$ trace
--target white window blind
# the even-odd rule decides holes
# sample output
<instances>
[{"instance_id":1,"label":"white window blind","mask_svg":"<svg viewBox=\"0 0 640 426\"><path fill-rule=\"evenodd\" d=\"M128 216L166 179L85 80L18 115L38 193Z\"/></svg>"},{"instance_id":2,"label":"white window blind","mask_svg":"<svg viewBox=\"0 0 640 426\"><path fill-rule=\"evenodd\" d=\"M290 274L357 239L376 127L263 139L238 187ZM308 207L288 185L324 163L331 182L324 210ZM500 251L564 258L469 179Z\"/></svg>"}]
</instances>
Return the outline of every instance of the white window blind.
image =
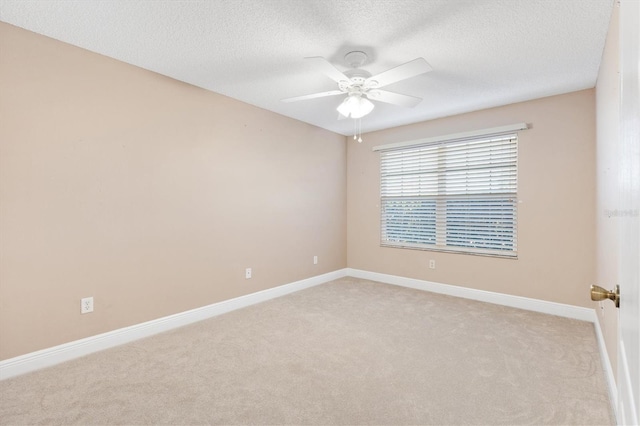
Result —
<instances>
[{"instance_id":1,"label":"white window blind","mask_svg":"<svg viewBox=\"0 0 640 426\"><path fill-rule=\"evenodd\" d=\"M517 256L517 136L512 134L499 136L442 142L381 151L381 245L388 246L462 252L505 256Z\"/></svg>"}]
</instances>

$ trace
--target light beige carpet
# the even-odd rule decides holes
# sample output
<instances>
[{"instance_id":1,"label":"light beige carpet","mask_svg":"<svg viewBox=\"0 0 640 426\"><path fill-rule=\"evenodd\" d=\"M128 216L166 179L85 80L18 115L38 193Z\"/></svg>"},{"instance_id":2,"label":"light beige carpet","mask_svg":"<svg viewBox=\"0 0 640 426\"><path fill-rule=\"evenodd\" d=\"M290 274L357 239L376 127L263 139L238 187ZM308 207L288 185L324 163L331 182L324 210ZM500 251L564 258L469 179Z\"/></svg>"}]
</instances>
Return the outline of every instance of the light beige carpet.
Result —
<instances>
[{"instance_id":1,"label":"light beige carpet","mask_svg":"<svg viewBox=\"0 0 640 426\"><path fill-rule=\"evenodd\" d=\"M0 382L0 423L5 424L328 424L611 424L612 416L593 328L593 324L351 278L346 278L37 372Z\"/></svg>"}]
</instances>

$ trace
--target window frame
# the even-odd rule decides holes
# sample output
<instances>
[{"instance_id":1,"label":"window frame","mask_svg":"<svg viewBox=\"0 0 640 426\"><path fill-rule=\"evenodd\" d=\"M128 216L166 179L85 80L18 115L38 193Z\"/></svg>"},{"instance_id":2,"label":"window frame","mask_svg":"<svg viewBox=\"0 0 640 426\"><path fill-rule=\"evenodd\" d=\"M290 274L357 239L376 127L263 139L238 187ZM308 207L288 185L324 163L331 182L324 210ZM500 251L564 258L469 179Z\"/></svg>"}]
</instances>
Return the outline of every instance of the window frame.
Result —
<instances>
[{"instance_id":1,"label":"window frame","mask_svg":"<svg viewBox=\"0 0 640 426\"><path fill-rule=\"evenodd\" d=\"M518 161L519 137L517 130L523 130L528 127L525 123L497 128L503 131L485 132L479 131L409 142L403 142L373 148L380 153L380 247L422 250L518 259ZM513 184L514 190L492 191L491 187L485 192L475 193L471 192L454 195L442 189L442 180L447 177L446 170L441 167L442 158L440 154L432 154L430 159L436 158L437 164L435 168L438 181L436 195L400 196L395 197L384 194L386 185L390 185L383 173L383 156L389 152L405 152L418 149L449 149L453 146L470 145L476 142L485 142L505 140L513 140L514 150L510 180ZM419 229L421 238L409 238L415 234L407 233L410 226L399 222L402 218L402 208L395 207L399 218L397 222L389 221L390 203L400 204L412 202L425 205L426 200L435 203L435 216L427 228ZM454 214L448 204L454 205L458 199L464 207L466 200L467 223L477 221L476 217L469 219L485 206L490 215L479 218L493 224L486 227L479 225L462 225L463 231L467 232L469 243L465 245L463 239L458 238L457 244L452 242L457 228L449 222L457 217L459 224L465 221L464 208L459 212ZM492 178L475 178L476 180L466 177L466 182L488 182L491 186ZM492 161L488 160L488 164L480 166L482 170L492 171ZM433 173L434 168L414 174ZM419 216L416 220L428 223L425 217ZM469 176L469 167L462 172ZM495 248L502 243L506 248ZM482 229L483 234L478 234L478 229ZM435 243L424 243L430 239Z\"/></svg>"}]
</instances>

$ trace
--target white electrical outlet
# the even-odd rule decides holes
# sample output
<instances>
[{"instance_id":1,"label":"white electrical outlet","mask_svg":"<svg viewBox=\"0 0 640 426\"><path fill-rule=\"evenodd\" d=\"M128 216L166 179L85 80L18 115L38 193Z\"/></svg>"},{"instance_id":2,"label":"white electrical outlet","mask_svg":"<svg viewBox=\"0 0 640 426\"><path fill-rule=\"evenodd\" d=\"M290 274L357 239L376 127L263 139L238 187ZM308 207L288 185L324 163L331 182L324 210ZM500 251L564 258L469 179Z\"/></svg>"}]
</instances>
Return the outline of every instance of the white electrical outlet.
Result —
<instances>
[{"instance_id":1,"label":"white electrical outlet","mask_svg":"<svg viewBox=\"0 0 640 426\"><path fill-rule=\"evenodd\" d=\"M313 262L314 264L318 264L318 256L314 256L313 258Z\"/></svg>"},{"instance_id":2,"label":"white electrical outlet","mask_svg":"<svg viewBox=\"0 0 640 426\"><path fill-rule=\"evenodd\" d=\"M429 259L429 268L431 269L435 269L436 267L435 260L431 259L430 261Z\"/></svg>"},{"instance_id":3,"label":"white electrical outlet","mask_svg":"<svg viewBox=\"0 0 640 426\"><path fill-rule=\"evenodd\" d=\"M81 301L81 314L84 314L93 312L94 308L94 302L93 297L88 297L86 298L82 298Z\"/></svg>"},{"instance_id":4,"label":"white electrical outlet","mask_svg":"<svg viewBox=\"0 0 640 426\"><path fill-rule=\"evenodd\" d=\"M252 269L250 268L246 268L245 273L245 278L248 279L252 278Z\"/></svg>"}]
</instances>

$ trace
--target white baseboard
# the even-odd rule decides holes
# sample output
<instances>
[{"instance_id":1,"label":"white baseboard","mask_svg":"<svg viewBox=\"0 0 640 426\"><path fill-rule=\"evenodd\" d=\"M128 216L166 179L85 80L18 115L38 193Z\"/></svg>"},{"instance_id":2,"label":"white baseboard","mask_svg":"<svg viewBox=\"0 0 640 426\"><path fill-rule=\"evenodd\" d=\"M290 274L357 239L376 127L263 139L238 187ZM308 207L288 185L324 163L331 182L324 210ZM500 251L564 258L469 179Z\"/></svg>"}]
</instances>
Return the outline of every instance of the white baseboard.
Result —
<instances>
[{"instance_id":1,"label":"white baseboard","mask_svg":"<svg viewBox=\"0 0 640 426\"><path fill-rule=\"evenodd\" d=\"M618 403L618 392L616 382L616 377L613 371L599 320L595 310L594 312L594 326L601 359L603 369L608 388L611 405L617 420L619 418L617 413Z\"/></svg>"},{"instance_id":2,"label":"white baseboard","mask_svg":"<svg viewBox=\"0 0 640 426\"><path fill-rule=\"evenodd\" d=\"M593 309L511 295L450 285L398 276L347 268L346 275L400 286L469 299L527 310L585 321L594 322L595 313Z\"/></svg>"},{"instance_id":3,"label":"white baseboard","mask_svg":"<svg viewBox=\"0 0 640 426\"><path fill-rule=\"evenodd\" d=\"M346 268L328 273L228 300L146 322L89 337L5 360L0 362L0 380L23 374L96 352L193 323L222 314L308 288L346 276Z\"/></svg>"},{"instance_id":4,"label":"white baseboard","mask_svg":"<svg viewBox=\"0 0 640 426\"><path fill-rule=\"evenodd\" d=\"M591 309L515 296L384 274L349 268L346 268L321 275L206 306L71 342L9 359L0 362L0 381L116 346L186 325L295 292L347 276L366 279L406 287L539 312L587 321L594 323L604 369L608 384L613 406L617 408L617 396L615 380L595 311Z\"/></svg>"}]
</instances>

